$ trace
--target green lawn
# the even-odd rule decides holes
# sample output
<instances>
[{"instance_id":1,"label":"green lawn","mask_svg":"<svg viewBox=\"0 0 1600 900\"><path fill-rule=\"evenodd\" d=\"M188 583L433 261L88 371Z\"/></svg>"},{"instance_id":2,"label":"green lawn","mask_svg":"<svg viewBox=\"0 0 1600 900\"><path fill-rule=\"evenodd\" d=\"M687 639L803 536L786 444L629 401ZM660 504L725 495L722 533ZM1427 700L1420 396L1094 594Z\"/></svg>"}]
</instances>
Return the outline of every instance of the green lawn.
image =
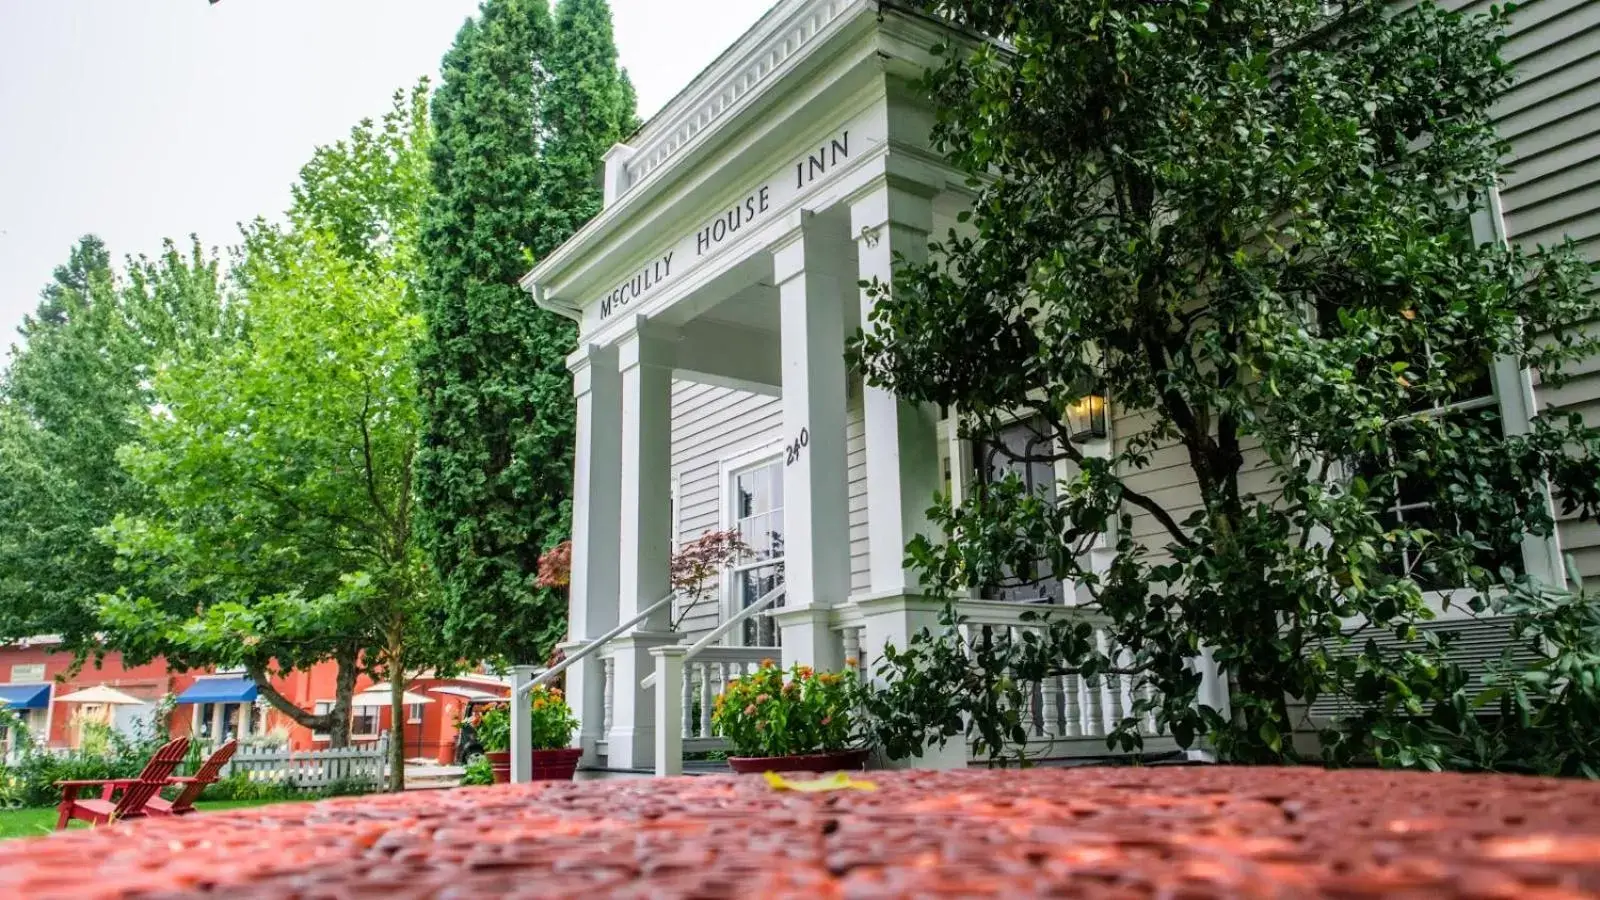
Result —
<instances>
[{"instance_id":1,"label":"green lawn","mask_svg":"<svg viewBox=\"0 0 1600 900\"><path fill-rule=\"evenodd\" d=\"M0 811L0 840L48 834L53 831L58 814L55 808ZM201 811L214 811L264 805L278 801L231 801L211 802L201 801L195 805ZM90 827L85 822L72 822L68 828Z\"/></svg>"}]
</instances>

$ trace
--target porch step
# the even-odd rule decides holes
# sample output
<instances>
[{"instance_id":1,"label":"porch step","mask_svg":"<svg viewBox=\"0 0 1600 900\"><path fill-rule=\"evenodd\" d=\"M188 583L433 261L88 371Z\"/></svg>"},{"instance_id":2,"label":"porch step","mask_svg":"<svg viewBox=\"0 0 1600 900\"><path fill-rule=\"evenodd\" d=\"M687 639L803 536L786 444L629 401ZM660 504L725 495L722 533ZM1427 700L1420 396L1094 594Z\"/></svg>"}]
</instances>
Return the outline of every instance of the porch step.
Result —
<instances>
[{"instance_id":1,"label":"porch step","mask_svg":"<svg viewBox=\"0 0 1600 900\"><path fill-rule=\"evenodd\" d=\"M656 775L653 769L633 768L616 768L605 766L581 767L576 774L576 781L642 778L652 778ZM725 761L685 761L683 772L684 776L699 776L732 774Z\"/></svg>"}]
</instances>

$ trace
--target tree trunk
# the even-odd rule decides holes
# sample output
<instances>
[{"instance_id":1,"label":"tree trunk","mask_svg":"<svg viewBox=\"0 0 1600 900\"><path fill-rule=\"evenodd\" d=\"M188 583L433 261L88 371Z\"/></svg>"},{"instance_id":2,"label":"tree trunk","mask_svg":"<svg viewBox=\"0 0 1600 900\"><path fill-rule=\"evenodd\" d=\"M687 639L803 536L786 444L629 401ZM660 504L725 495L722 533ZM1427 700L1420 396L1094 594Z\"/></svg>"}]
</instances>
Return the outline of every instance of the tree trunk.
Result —
<instances>
[{"instance_id":1,"label":"tree trunk","mask_svg":"<svg viewBox=\"0 0 1600 900\"><path fill-rule=\"evenodd\" d=\"M404 690L406 683L405 670L398 653L391 651L389 674L391 697L391 727L389 736L390 772L389 788L391 792L402 792L405 788L405 727Z\"/></svg>"},{"instance_id":2,"label":"tree trunk","mask_svg":"<svg viewBox=\"0 0 1600 900\"><path fill-rule=\"evenodd\" d=\"M335 702L332 709L321 715L303 710L277 690L271 683L264 663L246 663L246 669L258 691L275 708L297 724L314 732L328 734L330 749L345 748L349 743L352 703L357 672L355 651L342 651L334 657L337 666Z\"/></svg>"}]
</instances>

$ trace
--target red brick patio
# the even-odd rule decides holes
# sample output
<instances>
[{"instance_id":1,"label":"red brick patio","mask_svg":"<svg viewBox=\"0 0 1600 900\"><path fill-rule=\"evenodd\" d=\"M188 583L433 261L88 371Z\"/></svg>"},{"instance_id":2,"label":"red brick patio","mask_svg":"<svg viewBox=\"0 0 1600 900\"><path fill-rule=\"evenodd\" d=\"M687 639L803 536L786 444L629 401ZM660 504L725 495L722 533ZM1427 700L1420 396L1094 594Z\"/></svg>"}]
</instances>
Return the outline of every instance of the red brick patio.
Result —
<instances>
[{"instance_id":1,"label":"red brick patio","mask_svg":"<svg viewBox=\"0 0 1600 900\"><path fill-rule=\"evenodd\" d=\"M776 793L759 777L691 778L436 791L258 808L171 821L148 821L5 844L0 855L0 895L31 897L477 898L482 897L889 897L893 896L1234 897L1374 896L1548 898L1600 895L1600 785L1507 777L1224 768L1120 769L871 773L881 790L807 795Z\"/></svg>"}]
</instances>

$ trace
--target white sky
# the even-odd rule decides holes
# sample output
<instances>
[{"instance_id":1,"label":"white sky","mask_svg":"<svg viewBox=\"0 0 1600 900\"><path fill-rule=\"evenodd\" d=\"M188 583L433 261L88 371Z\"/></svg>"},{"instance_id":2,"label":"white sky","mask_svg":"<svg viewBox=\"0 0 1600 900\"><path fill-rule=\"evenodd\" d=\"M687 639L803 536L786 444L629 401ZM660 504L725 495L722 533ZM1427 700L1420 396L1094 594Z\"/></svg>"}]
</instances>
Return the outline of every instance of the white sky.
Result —
<instances>
[{"instance_id":1,"label":"white sky","mask_svg":"<svg viewBox=\"0 0 1600 900\"><path fill-rule=\"evenodd\" d=\"M238 222L282 213L298 170L316 145L337 140L363 117L382 115L393 91L425 75L436 78L440 59L478 0L223 0L213 7L205 0L0 0L0 359L16 338L15 329L80 234L95 233L105 240L114 257L158 251L165 236L185 244L193 232L209 247L236 243ZM637 88L641 117L654 113L761 16L771 0L611 0L621 60Z\"/></svg>"}]
</instances>

